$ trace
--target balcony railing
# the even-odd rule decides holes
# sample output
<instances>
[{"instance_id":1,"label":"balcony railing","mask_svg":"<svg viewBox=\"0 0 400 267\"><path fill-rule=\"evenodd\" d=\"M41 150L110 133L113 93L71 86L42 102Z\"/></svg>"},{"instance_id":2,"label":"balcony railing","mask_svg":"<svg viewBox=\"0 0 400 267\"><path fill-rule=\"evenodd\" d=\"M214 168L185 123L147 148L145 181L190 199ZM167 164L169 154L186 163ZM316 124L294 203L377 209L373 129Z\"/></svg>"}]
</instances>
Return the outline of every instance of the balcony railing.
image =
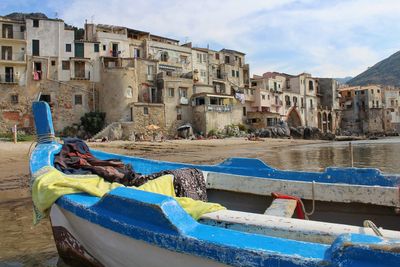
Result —
<instances>
[{"instance_id":1,"label":"balcony railing","mask_svg":"<svg viewBox=\"0 0 400 267\"><path fill-rule=\"evenodd\" d=\"M19 53L11 53L1 54L1 60L12 61L25 61L25 53L21 52Z\"/></svg>"},{"instance_id":2,"label":"balcony railing","mask_svg":"<svg viewBox=\"0 0 400 267\"><path fill-rule=\"evenodd\" d=\"M226 112L232 112L232 106L230 105L207 105L207 111L216 112L221 112L219 113Z\"/></svg>"},{"instance_id":3,"label":"balcony railing","mask_svg":"<svg viewBox=\"0 0 400 267\"><path fill-rule=\"evenodd\" d=\"M90 80L91 76L91 75L90 71L86 72L77 72L71 75L71 80Z\"/></svg>"},{"instance_id":4,"label":"balcony railing","mask_svg":"<svg viewBox=\"0 0 400 267\"><path fill-rule=\"evenodd\" d=\"M8 39L20 40L24 40L25 39L24 32L17 31L13 31L11 32L3 32L3 35L2 33L1 38Z\"/></svg>"},{"instance_id":5,"label":"balcony railing","mask_svg":"<svg viewBox=\"0 0 400 267\"><path fill-rule=\"evenodd\" d=\"M0 74L0 83L5 84L18 84L19 82L19 77L13 74Z\"/></svg>"}]
</instances>

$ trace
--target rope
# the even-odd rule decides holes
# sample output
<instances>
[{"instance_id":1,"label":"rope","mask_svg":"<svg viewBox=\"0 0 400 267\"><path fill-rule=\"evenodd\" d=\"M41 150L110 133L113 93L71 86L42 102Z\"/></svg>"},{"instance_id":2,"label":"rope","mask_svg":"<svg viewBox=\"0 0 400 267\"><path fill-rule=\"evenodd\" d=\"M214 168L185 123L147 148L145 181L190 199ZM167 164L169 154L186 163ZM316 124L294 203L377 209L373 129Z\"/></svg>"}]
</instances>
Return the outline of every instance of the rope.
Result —
<instances>
[{"instance_id":1,"label":"rope","mask_svg":"<svg viewBox=\"0 0 400 267\"><path fill-rule=\"evenodd\" d=\"M374 233L378 236L383 237L383 236L381 232L377 226L370 220L366 220L363 222L363 226L365 227L368 227L372 229Z\"/></svg>"},{"instance_id":2,"label":"rope","mask_svg":"<svg viewBox=\"0 0 400 267\"><path fill-rule=\"evenodd\" d=\"M312 184L312 208L310 212L307 212L305 208L305 206L302 200L300 198L300 202L304 215L305 215L305 219L309 220L309 216L311 216L315 211L315 182L313 179Z\"/></svg>"},{"instance_id":3,"label":"rope","mask_svg":"<svg viewBox=\"0 0 400 267\"><path fill-rule=\"evenodd\" d=\"M56 142L56 139L57 140L54 134L50 134L46 133L47 134L41 134L36 136L36 140L33 141L29 147L27 155L30 158L32 150L31 150L33 145L36 143L35 147L38 143L39 144L47 143Z\"/></svg>"}]
</instances>

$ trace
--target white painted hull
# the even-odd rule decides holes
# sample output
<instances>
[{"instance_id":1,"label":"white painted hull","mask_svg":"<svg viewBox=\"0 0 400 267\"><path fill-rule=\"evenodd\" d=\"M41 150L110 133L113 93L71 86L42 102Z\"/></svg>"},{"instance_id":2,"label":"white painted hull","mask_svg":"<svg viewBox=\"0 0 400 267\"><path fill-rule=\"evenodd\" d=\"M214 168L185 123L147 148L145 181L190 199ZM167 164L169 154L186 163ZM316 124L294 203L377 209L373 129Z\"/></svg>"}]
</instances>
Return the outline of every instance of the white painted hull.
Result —
<instances>
[{"instance_id":1,"label":"white painted hull","mask_svg":"<svg viewBox=\"0 0 400 267\"><path fill-rule=\"evenodd\" d=\"M175 267L186 266L228 266L211 260L167 250L156 246L150 245L145 242L128 237L94 224L71 213L53 204L50 216L53 229L60 229L64 228L70 235L70 239L62 244L56 240L57 248L61 257L63 257L68 249L64 243L67 243L79 251L81 257L77 257L77 255L70 255L75 259L84 257L86 262L81 261L79 266L83 266L82 263L91 266L124 267L142 267L171 266ZM71 236L76 240L71 241Z\"/></svg>"}]
</instances>

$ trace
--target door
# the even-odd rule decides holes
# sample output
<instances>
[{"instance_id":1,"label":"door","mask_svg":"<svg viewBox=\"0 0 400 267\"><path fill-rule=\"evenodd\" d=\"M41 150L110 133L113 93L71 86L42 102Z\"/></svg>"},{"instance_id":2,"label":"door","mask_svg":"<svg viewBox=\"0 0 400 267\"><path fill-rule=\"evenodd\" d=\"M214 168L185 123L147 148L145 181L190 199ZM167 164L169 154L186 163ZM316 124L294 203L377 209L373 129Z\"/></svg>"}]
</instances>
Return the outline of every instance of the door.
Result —
<instances>
[{"instance_id":1,"label":"door","mask_svg":"<svg viewBox=\"0 0 400 267\"><path fill-rule=\"evenodd\" d=\"M10 46L2 46L2 52L1 59L4 60L12 60L12 47Z\"/></svg>"},{"instance_id":2,"label":"door","mask_svg":"<svg viewBox=\"0 0 400 267\"><path fill-rule=\"evenodd\" d=\"M9 83L10 83L14 82L13 71L13 67L5 67L5 81Z\"/></svg>"},{"instance_id":3,"label":"door","mask_svg":"<svg viewBox=\"0 0 400 267\"><path fill-rule=\"evenodd\" d=\"M38 56L40 55L39 50L40 52L40 45L39 40L32 40L32 55L34 56Z\"/></svg>"},{"instance_id":4,"label":"door","mask_svg":"<svg viewBox=\"0 0 400 267\"><path fill-rule=\"evenodd\" d=\"M118 45L117 43L113 43L112 46L112 55L113 57L117 57L118 55Z\"/></svg>"},{"instance_id":5,"label":"door","mask_svg":"<svg viewBox=\"0 0 400 267\"><path fill-rule=\"evenodd\" d=\"M75 57L80 58L84 58L84 44L82 43L75 43Z\"/></svg>"},{"instance_id":6,"label":"door","mask_svg":"<svg viewBox=\"0 0 400 267\"><path fill-rule=\"evenodd\" d=\"M2 37L5 38L13 38L13 25L9 24L3 24L2 33Z\"/></svg>"},{"instance_id":7,"label":"door","mask_svg":"<svg viewBox=\"0 0 400 267\"><path fill-rule=\"evenodd\" d=\"M81 61L76 61L75 64L75 78L79 78L84 79L85 77L85 63Z\"/></svg>"}]
</instances>

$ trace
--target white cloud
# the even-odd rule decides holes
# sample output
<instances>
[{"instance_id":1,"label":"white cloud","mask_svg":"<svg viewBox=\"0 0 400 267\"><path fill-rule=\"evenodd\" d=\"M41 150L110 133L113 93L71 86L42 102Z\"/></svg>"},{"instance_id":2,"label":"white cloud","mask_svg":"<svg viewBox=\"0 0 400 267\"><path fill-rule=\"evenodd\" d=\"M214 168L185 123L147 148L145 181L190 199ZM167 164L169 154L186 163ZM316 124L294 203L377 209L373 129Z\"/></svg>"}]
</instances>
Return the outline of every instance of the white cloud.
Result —
<instances>
[{"instance_id":1,"label":"white cloud","mask_svg":"<svg viewBox=\"0 0 400 267\"><path fill-rule=\"evenodd\" d=\"M296 73L306 70L320 76L340 76L355 75L389 55L388 51L396 51L400 42L398 16L400 12L400 1L392 0L373 1L369 0L338 1L252 0L207 0L199 1L169 0L160 1L152 0L145 1L111 0L102 2L93 0L81 1L73 0L60 10L56 10L65 21L77 25L82 25L85 19L91 20L93 14L95 23L120 25L138 29L182 40L188 39L199 46L206 46L209 42L219 47L227 47L245 52L250 62L252 73L261 73L265 71L278 71Z\"/></svg>"}]
</instances>

